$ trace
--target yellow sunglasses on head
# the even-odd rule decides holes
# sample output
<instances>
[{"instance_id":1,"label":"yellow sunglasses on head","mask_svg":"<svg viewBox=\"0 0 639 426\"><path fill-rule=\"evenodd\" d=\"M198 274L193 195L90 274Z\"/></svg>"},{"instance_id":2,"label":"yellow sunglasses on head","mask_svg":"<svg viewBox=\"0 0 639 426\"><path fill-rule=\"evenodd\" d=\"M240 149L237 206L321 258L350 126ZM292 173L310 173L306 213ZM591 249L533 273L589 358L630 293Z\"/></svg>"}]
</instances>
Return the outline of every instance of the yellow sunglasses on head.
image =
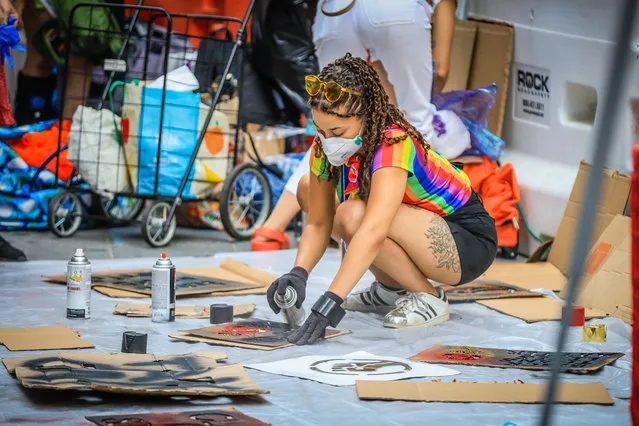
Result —
<instances>
[{"instance_id":1,"label":"yellow sunglasses on head","mask_svg":"<svg viewBox=\"0 0 639 426\"><path fill-rule=\"evenodd\" d=\"M324 95L327 101L331 103L337 102L341 97L344 92L358 96L362 96L362 93L343 87L334 81L326 82L322 81L318 76L312 75L305 76L305 85L307 93L311 96L315 96L319 94L323 87L324 90Z\"/></svg>"}]
</instances>

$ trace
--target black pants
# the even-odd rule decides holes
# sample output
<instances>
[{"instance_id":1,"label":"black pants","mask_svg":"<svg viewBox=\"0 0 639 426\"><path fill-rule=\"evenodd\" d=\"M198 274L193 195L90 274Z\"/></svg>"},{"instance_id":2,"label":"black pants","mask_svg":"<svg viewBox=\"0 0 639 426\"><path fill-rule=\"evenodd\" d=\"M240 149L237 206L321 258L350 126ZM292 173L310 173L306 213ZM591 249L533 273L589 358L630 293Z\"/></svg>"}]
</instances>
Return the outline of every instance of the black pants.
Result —
<instances>
[{"instance_id":1,"label":"black pants","mask_svg":"<svg viewBox=\"0 0 639 426\"><path fill-rule=\"evenodd\" d=\"M497 235L494 219L487 213L479 196L474 191L467 203L454 213L444 218L450 229L458 250L461 267L461 280L459 284L467 283L476 279L488 269L495 259L497 251Z\"/></svg>"}]
</instances>

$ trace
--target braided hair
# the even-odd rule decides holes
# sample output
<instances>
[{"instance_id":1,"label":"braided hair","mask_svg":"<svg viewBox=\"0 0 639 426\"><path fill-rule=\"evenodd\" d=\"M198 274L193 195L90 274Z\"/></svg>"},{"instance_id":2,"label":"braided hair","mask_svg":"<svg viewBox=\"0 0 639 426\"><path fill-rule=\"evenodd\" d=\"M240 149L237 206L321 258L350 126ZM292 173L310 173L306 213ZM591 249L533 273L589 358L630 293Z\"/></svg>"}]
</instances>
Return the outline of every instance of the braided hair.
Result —
<instances>
[{"instance_id":1,"label":"braided hair","mask_svg":"<svg viewBox=\"0 0 639 426\"><path fill-rule=\"evenodd\" d=\"M389 145L395 144L404 140L405 136L401 135L392 138L386 137L386 130L394 124L406 131L411 138L424 147L425 157L430 147L421 134L406 119L404 115L395 105L391 104L377 73L366 61L347 53L344 57L340 58L323 68L318 77L323 81L329 82L334 81L343 87L362 93L360 96L344 92L337 102L331 103L327 101L322 91L315 96L310 97L308 103L311 108L343 118L347 118L355 116L361 117L364 130L362 135L363 143L358 155L360 159L360 169L358 174L359 194L362 199L366 200L370 194L371 169L375 154L383 143ZM330 179L338 179L340 168L329 166L329 173ZM316 143L314 154L317 159L323 155L321 144Z\"/></svg>"}]
</instances>

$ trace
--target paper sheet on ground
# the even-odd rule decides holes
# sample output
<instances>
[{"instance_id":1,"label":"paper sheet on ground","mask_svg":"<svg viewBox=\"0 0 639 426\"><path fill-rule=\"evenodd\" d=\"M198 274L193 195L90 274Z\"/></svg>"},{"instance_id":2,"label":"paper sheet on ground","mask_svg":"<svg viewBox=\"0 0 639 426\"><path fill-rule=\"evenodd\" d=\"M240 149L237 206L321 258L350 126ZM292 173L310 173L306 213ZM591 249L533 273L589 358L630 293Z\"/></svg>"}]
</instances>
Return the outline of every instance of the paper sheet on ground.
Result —
<instances>
[{"instance_id":1,"label":"paper sheet on ground","mask_svg":"<svg viewBox=\"0 0 639 426\"><path fill-rule=\"evenodd\" d=\"M319 356L315 355L264 363L245 365L245 367L273 374L302 378L336 386L343 386L354 385L356 381L367 380L375 380L388 381L422 377L439 377L460 374L455 370L438 366L415 362L396 357L378 356L362 351L359 351L339 356Z\"/></svg>"}]
</instances>

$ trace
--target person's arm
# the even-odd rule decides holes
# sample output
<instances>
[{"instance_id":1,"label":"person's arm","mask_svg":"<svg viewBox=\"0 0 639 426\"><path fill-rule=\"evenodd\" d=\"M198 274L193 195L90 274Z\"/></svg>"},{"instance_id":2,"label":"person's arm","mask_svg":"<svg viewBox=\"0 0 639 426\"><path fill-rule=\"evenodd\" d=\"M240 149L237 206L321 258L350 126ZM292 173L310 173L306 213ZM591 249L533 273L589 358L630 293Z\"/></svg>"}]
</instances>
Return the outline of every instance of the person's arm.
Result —
<instances>
[{"instance_id":1,"label":"person's arm","mask_svg":"<svg viewBox=\"0 0 639 426\"><path fill-rule=\"evenodd\" d=\"M432 53L435 64L434 87L435 93L440 93L443 89L447 80L450 68L450 58L454 33L455 15L457 4L457 0L443 0L437 5L432 18L432 25L433 49Z\"/></svg>"},{"instance_id":2,"label":"person's arm","mask_svg":"<svg viewBox=\"0 0 639 426\"><path fill-rule=\"evenodd\" d=\"M374 261L387 237L392 223L402 203L407 181L408 172L402 168L394 167L384 167L374 172L371 181L371 190L367 202L365 215L359 228L350 242L345 256L338 272L328 290L344 299L345 299Z\"/></svg>"},{"instance_id":3,"label":"person's arm","mask_svg":"<svg viewBox=\"0 0 639 426\"><path fill-rule=\"evenodd\" d=\"M335 211L335 182L320 178L314 175L312 171L310 175L309 190L310 194L309 201L309 210L306 225L303 231L299 245L297 255L294 266L304 268L309 274L322 257L330 241Z\"/></svg>"}]
</instances>

